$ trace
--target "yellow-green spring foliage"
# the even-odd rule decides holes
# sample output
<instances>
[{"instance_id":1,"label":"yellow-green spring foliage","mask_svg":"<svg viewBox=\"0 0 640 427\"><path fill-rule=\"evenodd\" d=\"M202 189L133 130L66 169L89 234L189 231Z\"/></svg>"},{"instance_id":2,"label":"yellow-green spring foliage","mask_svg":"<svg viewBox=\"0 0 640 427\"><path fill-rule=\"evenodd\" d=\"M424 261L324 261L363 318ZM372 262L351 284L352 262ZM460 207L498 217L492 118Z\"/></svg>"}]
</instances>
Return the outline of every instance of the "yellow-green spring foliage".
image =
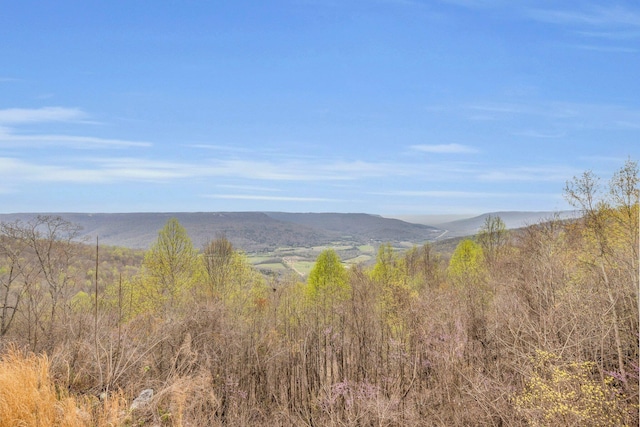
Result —
<instances>
[{"instance_id":1,"label":"yellow-green spring foliage","mask_svg":"<svg viewBox=\"0 0 640 427\"><path fill-rule=\"evenodd\" d=\"M348 280L348 274L339 257L333 249L327 249L320 253L313 268L310 272L307 282L307 292L310 299L315 302L330 301L338 301L348 299L350 292L350 286Z\"/></svg>"},{"instance_id":2,"label":"yellow-green spring foliage","mask_svg":"<svg viewBox=\"0 0 640 427\"><path fill-rule=\"evenodd\" d=\"M592 374L595 364L591 362L579 362L561 363L559 356L538 350L536 357L531 359L535 369L530 377L526 380L524 390L515 396L514 403L519 413L533 426L559 426L563 425L588 426L624 426L627 418L625 403L620 392L613 385L613 377L606 377L603 381L594 379Z\"/></svg>"},{"instance_id":3,"label":"yellow-green spring foliage","mask_svg":"<svg viewBox=\"0 0 640 427\"><path fill-rule=\"evenodd\" d=\"M400 268L398 268L398 259L390 244L382 244L378 250L376 259L376 263L371 273L371 277L378 282L386 286L394 283L398 283L402 281L402 272Z\"/></svg>"},{"instance_id":4,"label":"yellow-green spring foliage","mask_svg":"<svg viewBox=\"0 0 640 427\"><path fill-rule=\"evenodd\" d=\"M382 311L387 323L395 329L401 329L402 325L398 315L400 311L407 307L412 299L416 297L417 293L409 285L409 277L406 259L397 256L390 244L382 244L378 251L376 263L371 272L371 277L381 289L380 295L379 306Z\"/></svg>"},{"instance_id":5,"label":"yellow-green spring foliage","mask_svg":"<svg viewBox=\"0 0 640 427\"><path fill-rule=\"evenodd\" d=\"M478 244L471 240L465 239L460 242L452 255L448 269L448 277L454 285L462 287L467 285L483 283L486 278L487 272L482 247Z\"/></svg>"},{"instance_id":6,"label":"yellow-green spring foliage","mask_svg":"<svg viewBox=\"0 0 640 427\"><path fill-rule=\"evenodd\" d=\"M149 279L154 285L159 293L171 300L181 291L189 288L194 284L195 276L199 266L196 251L186 230L175 218L171 218L159 232L157 240L145 256L143 264Z\"/></svg>"},{"instance_id":7,"label":"yellow-green spring foliage","mask_svg":"<svg viewBox=\"0 0 640 427\"><path fill-rule=\"evenodd\" d=\"M157 240L145 254L141 272L134 276L109 285L105 292L106 304L115 307L119 307L122 317L127 319L143 313L158 313L170 306L174 306L183 303L195 285L201 280L203 268L198 255L186 230L175 218L171 218L159 232Z\"/></svg>"}]
</instances>

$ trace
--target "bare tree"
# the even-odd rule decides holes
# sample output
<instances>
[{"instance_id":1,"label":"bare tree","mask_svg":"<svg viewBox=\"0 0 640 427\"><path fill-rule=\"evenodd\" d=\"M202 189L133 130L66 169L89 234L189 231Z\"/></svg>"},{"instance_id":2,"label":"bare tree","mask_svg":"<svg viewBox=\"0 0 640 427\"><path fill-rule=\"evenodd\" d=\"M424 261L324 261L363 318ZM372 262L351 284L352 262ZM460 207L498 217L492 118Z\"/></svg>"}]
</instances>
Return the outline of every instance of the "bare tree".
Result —
<instances>
[{"instance_id":1,"label":"bare tree","mask_svg":"<svg viewBox=\"0 0 640 427\"><path fill-rule=\"evenodd\" d=\"M207 243L204 249L204 262L208 280L209 288L210 295L222 295L225 293L229 278L232 272L234 249L230 241L225 236L221 236Z\"/></svg>"},{"instance_id":2,"label":"bare tree","mask_svg":"<svg viewBox=\"0 0 640 427\"><path fill-rule=\"evenodd\" d=\"M637 345L630 347L624 336L637 336L638 313L633 314L623 308L629 306L628 301L635 297L636 301L635 306L640 308L640 293L638 289L637 259L638 233L638 168L636 162L628 160L623 167L614 174L609 184L608 193L602 194L598 179L590 170L566 184L565 191L565 199L574 206L581 209L583 216L585 242L583 262L591 271L595 279L599 283L608 302L607 311L610 315L618 361L618 370L622 376L626 377L625 356L628 347L637 352Z\"/></svg>"},{"instance_id":3,"label":"bare tree","mask_svg":"<svg viewBox=\"0 0 640 427\"><path fill-rule=\"evenodd\" d=\"M23 315L27 320L29 342L34 349L39 345L39 337L43 334L48 337L47 341L50 346L55 336L54 329L63 323L60 318L69 298L68 294L75 282L77 272L73 265L77 247L75 240L79 234L79 227L59 217L40 215L26 222L18 221L1 226L2 235L6 242L3 246L4 255L10 260L11 284L7 281L3 290L10 291L6 286L10 286L22 297L26 296L26 306ZM9 299L4 305L6 315L13 316L16 312L7 309L12 306L10 295L2 294ZM21 289L13 288L17 277L20 277ZM14 296L15 303L17 307L18 298Z\"/></svg>"},{"instance_id":4,"label":"bare tree","mask_svg":"<svg viewBox=\"0 0 640 427\"><path fill-rule=\"evenodd\" d=\"M12 323L19 308L24 291L24 287L20 284L21 272L21 256L23 249L21 242L13 238L12 233L12 229L9 225L2 223L0 226L0 257L3 267L0 268L0 336L4 336L8 331Z\"/></svg>"},{"instance_id":5,"label":"bare tree","mask_svg":"<svg viewBox=\"0 0 640 427\"><path fill-rule=\"evenodd\" d=\"M486 260L490 266L493 266L504 250L505 247L508 240L508 232L505 224L499 216L494 216L490 215L485 219L485 223L478 233L476 239L482 248Z\"/></svg>"}]
</instances>

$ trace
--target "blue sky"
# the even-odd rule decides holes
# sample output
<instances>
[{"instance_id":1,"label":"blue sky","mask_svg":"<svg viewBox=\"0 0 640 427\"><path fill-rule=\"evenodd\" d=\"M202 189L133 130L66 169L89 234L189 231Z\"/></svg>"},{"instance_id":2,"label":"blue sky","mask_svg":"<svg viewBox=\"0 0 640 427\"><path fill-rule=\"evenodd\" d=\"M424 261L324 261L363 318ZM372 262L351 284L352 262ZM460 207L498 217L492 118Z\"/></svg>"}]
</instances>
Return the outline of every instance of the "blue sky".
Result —
<instances>
[{"instance_id":1,"label":"blue sky","mask_svg":"<svg viewBox=\"0 0 640 427\"><path fill-rule=\"evenodd\" d=\"M0 212L246 211L359 212L382 214L474 214L503 210L566 210L562 192L566 181L588 169L606 179L629 158L640 159L640 5L635 1L377 0L167 1L163 0L6 1L0 14Z\"/></svg>"}]
</instances>

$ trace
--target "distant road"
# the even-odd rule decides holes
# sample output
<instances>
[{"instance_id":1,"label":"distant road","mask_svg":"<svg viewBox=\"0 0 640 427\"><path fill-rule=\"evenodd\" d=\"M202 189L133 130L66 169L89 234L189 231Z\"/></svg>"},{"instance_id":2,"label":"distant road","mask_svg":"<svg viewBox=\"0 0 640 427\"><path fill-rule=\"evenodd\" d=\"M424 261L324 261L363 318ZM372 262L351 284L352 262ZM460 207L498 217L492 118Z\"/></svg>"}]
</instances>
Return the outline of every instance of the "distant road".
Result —
<instances>
[{"instance_id":1,"label":"distant road","mask_svg":"<svg viewBox=\"0 0 640 427\"><path fill-rule=\"evenodd\" d=\"M291 257L283 257L282 260L285 265L290 268L296 273L302 277L304 277L304 274L299 271L295 268L295 263L296 259Z\"/></svg>"},{"instance_id":2,"label":"distant road","mask_svg":"<svg viewBox=\"0 0 640 427\"><path fill-rule=\"evenodd\" d=\"M435 240L437 240L441 238L446 234L450 231L449 230L445 230L444 232L435 238Z\"/></svg>"}]
</instances>

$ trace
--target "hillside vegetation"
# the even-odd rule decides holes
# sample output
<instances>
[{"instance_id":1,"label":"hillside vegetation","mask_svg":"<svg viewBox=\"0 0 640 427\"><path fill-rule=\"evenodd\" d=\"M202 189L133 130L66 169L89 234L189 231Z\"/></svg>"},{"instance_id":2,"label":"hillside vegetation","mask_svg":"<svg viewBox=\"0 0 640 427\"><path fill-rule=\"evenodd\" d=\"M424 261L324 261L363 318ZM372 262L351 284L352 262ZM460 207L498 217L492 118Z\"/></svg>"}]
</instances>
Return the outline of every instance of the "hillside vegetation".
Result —
<instances>
[{"instance_id":1,"label":"hillside vegetation","mask_svg":"<svg viewBox=\"0 0 640 427\"><path fill-rule=\"evenodd\" d=\"M357 246L374 242L406 242L421 244L438 236L442 232L433 227L367 214L319 213L237 212L179 212L175 213L75 213L50 214L47 216L58 216L78 227L75 239L94 241L97 235L104 244L139 249L149 249L156 239L158 230L171 218L176 218L188 232L195 246L200 248L209 241L221 236L228 238L237 248L249 253L263 253L286 247L312 247L333 244ZM0 222L34 221L38 214L0 214Z\"/></svg>"},{"instance_id":2,"label":"hillside vegetation","mask_svg":"<svg viewBox=\"0 0 640 427\"><path fill-rule=\"evenodd\" d=\"M169 217L147 251L77 244L78 227L62 218L42 216L23 221L3 222L0 231L0 426L268 425L333 426L548 426L564 425L601 426L638 425L638 245L638 166L629 160L605 186L589 171L566 184L565 196L583 215L571 222L558 218L509 232L500 217L487 217L476 237L460 240L450 257L442 257L429 243L400 253L389 244L378 245L374 264L345 266L334 248L322 249L305 282L297 274L267 277L259 273L229 239L220 236L197 248L179 219Z\"/></svg>"}]
</instances>

